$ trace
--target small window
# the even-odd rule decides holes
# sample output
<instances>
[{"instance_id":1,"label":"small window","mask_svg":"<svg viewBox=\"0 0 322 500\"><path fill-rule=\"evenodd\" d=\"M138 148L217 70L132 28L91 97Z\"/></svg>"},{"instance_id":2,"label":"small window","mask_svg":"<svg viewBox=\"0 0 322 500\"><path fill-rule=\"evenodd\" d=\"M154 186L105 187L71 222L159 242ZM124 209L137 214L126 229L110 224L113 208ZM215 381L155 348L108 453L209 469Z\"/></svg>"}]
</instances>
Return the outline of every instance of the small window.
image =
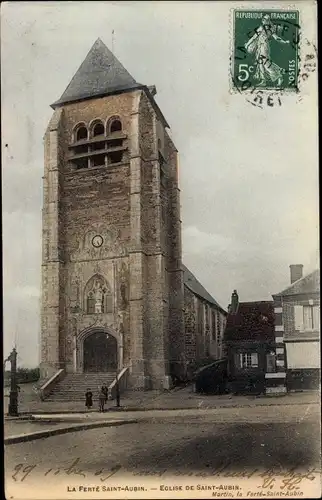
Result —
<instances>
[{"instance_id":1,"label":"small window","mask_svg":"<svg viewBox=\"0 0 322 500\"><path fill-rule=\"evenodd\" d=\"M215 341L216 341L216 315L214 311L212 311L212 340Z\"/></svg>"},{"instance_id":2,"label":"small window","mask_svg":"<svg viewBox=\"0 0 322 500\"><path fill-rule=\"evenodd\" d=\"M76 140L78 141L82 140L86 140L88 136L88 132L86 127L85 126L81 126L77 131L76 136Z\"/></svg>"},{"instance_id":3,"label":"small window","mask_svg":"<svg viewBox=\"0 0 322 500\"><path fill-rule=\"evenodd\" d=\"M320 320L319 307L317 306L304 306L303 309L303 314L304 330L318 330L319 328Z\"/></svg>"},{"instance_id":4,"label":"small window","mask_svg":"<svg viewBox=\"0 0 322 500\"><path fill-rule=\"evenodd\" d=\"M236 356L236 363L238 368L245 368L243 369L258 367L258 354L254 352L250 352L246 353L241 353Z\"/></svg>"},{"instance_id":5,"label":"small window","mask_svg":"<svg viewBox=\"0 0 322 500\"><path fill-rule=\"evenodd\" d=\"M161 153L159 151L158 155L159 163L161 167L164 165L164 159Z\"/></svg>"},{"instance_id":6,"label":"small window","mask_svg":"<svg viewBox=\"0 0 322 500\"><path fill-rule=\"evenodd\" d=\"M108 146L109 148L116 147L122 147L123 145L123 139L112 139L114 140L109 140L108 142Z\"/></svg>"},{"instance_id":7,"label":"small window","mask_svg":"<svg viewBox=\"0 0 322 500\"><path fill-rule=\"evenodd\" d=\"M87 153L88 151L88 145L80 145L76 147L75 146L74 151L75 155L81 154L83 153Z\"/></svg>"},{"instance_id":8,"label":"small window","mask_svg":"<svg viewBox=\"0 0 322 500\"><path fill-rule=\"evenodd\" d=\"M73 164L76 169L81 169L88 168L88 159L86 158L80 158L78 159L73 161Z\"/></svg>"},{"instance_id":9,"label":"small window","mask_svg":"<svg viewBox=\"0 0 322 500\"><path fill-rule=\"evenodd\" d=\"M87 314L94 314L95 312L95 300L93 292L89 292L87 299Z\"/></svg>"},{"instance_id":10,"label":"small window","mask_svg":"<svg viewBox=\"0 0 322 500\"><path fill-rule=\"evenodd\" d=\"M105 155L94 155L92 159L92 166L94 167L105 166Z\"/></svg>"},{"instance_id":11,"label":"small window","mask_svg":"<svg viewBox=\"0 0 322 500\"><path fill-rule=\"evenodd\" d=\"M320 306L314 306L310 305L306 306L296 305L294 307L294 312L295 330L301 331L320 331Z\"/></svg>"},{"instance_id":12,"label":"small window","mask_svg":"<svg viewBox=\"0 0 322 500\"><path fill-rule=\"evenodd\" d=\"M110 131L111 133L119 131L122 131L122 125L120 120L116 119L114 120L113 120L110 126Z\"/></svg>"},{"instance_id":13,"label":"small window","mask_svg":"<svg viewBox=\"0 0 322 500\"><path fill-rule=\"evenodd\" d=\"M104 135L105 131L104 126L102 123L96 123L93 128L93 137L100 136L100 135Z\"/></svg>"},{"instance_id":14,"label":"small window","mask_svg":"<svg viewBox=\"0 0 322 500\"><path fill-rule=\"evenodd\" d=\"M158 139L158 149L160 150L162 148L162 144L160 139Z\"/></svg>"},{"instance_id":15,"label":"small window","mask_svg":"<svg viewBox=\"0 0 322 500\"><path fill-rule=\"evenodd\" d=\"M102 142L98 142L91 145L91 150L94 151L105 149L105 143L103 140Z\"/></svg>"},{"instance_id":16,"label":"small window","mask_svg":"<svg viewBox=\"0 0 322 500\"><path fill-rule=\"evenodd\" d=\"M109 163L114 164L114 163L118 163L122 162L123 155L123 151L117 151L109 153L108 157L109 159Z\"/></svg>"}]
</instances>

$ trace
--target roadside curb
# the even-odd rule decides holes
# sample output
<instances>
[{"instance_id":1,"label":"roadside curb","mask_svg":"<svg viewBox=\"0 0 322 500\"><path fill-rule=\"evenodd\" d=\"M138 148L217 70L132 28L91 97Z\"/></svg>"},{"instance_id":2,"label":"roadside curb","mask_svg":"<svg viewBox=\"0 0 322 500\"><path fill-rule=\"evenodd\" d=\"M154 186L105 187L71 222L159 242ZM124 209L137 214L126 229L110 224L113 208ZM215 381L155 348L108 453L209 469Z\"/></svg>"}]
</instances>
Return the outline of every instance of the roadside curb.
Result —
<instances>
[{"instance_id":1,"label":"roadside curb","mask_svg":"<svg viewBox=\"0 0 322 500\"><path fill-rule=\"evenodd\" d=\"M58 435L85 430L93 429L103 427L110 427L123 425L128 424L138 423L138 420L115 420L113 421L97 422L74 425L66 427L57 428L43 431L39 431L31 433L21 435L11 436L4 438L4 445L14 444L45 438L53 436Z\"/></svg>"}]
</instances>

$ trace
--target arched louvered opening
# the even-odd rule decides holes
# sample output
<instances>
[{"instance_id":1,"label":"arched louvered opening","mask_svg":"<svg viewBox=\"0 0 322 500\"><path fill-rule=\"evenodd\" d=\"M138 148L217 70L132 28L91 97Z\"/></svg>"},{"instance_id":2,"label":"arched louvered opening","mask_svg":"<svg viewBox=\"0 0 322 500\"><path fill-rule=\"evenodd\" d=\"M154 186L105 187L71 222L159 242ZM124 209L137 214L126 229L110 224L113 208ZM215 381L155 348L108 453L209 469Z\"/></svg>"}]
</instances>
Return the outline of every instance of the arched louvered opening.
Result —
<instances>
[{"instance_id":1,"label":"arched louvered opening","mask_svg":"<svg viewBox=\"0 0 322 500\"><path fill-rule=\"evenodd\" d=\"M100 136L105 134L105 129L103 123L99 122L98 122L93 126L92 133L93 137L95 137Z\"/></svg>"},{"instance_id":2,"label":"arched louvered opening","mask_svg":"<svg viewBox=\"0 0 322 500\"><path fill-rule=\"evenodd\" d=\"M77 129L76 134L76 141L85 140L88 138L88 132L86 127L85 126L81 126Z\"/></svg>"},{"instance_id":3,"label":"arched louvered opening","mask_svg":"<svg viewBox=\"0 0 322 500\"><path fill-rule=\"evenodd\" d=\"M113 119L110 124L110 133L119 132L117 131L122 131L122 124L120 120L118 119Z\"/></svg>"}]
</instances>

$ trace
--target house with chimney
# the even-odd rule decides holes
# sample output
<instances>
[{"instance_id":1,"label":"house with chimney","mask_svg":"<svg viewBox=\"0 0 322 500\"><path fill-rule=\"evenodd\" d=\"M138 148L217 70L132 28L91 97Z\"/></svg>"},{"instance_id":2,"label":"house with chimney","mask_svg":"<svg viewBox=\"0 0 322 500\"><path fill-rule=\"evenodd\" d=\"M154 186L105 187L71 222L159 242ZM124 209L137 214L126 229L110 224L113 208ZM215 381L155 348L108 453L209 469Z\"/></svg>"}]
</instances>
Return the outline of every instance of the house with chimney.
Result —
<instances>
[{"instance_id":1,"label":"house with chimney","mask_svg":"<svg viewBox=\"0 0 322 500\"><path fill-rule=\"evenodd\" d=\"M277 362L277 352L284 348L275 335L275 328L274 305L273 301L239 302L238 291L234 290L229 308L224 338L228 361L228 380L230 391L234 393L249 394L271 394L285 392L285 371L284 366Z\"/></svg>"},{"instance_id":2,"label":"house with chimney","mask_svg":"<svg viewBox=\"0 0 322 500\"><path fill-rule=\"evenodd\" d=\"M273 295L275 319L275 335L285 346L285 372L286 386L288 391L311 389L319 387L320 373L320 274L318 269L303 277L303 265L290 265L290 285L280 292ZM277 363L284 364L284 360L279 359L282 348L277 354Z\"/></svg>"}]
</instances>

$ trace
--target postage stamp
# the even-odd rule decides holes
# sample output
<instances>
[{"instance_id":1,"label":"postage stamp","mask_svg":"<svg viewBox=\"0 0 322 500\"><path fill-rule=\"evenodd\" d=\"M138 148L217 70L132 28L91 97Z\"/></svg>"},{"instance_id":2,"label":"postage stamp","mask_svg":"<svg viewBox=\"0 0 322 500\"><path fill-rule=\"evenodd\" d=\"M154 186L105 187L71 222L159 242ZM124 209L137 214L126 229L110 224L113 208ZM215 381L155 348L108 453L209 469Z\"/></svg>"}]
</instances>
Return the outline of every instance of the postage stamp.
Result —
<instances>
[{"instance_id":1,"label":"postage stamp","mask_svg":"<svg viewBox=\"0 0 322 500\"><path fill-rule=\"evenodd\" d=\"M297 85L299 69L299 47L300 37L299 10L254 10L233 10L233 33L232 78L233 88L239 91L257 88L262 90L289 91L297 91Z\"/></svg>"}]
</instances>

